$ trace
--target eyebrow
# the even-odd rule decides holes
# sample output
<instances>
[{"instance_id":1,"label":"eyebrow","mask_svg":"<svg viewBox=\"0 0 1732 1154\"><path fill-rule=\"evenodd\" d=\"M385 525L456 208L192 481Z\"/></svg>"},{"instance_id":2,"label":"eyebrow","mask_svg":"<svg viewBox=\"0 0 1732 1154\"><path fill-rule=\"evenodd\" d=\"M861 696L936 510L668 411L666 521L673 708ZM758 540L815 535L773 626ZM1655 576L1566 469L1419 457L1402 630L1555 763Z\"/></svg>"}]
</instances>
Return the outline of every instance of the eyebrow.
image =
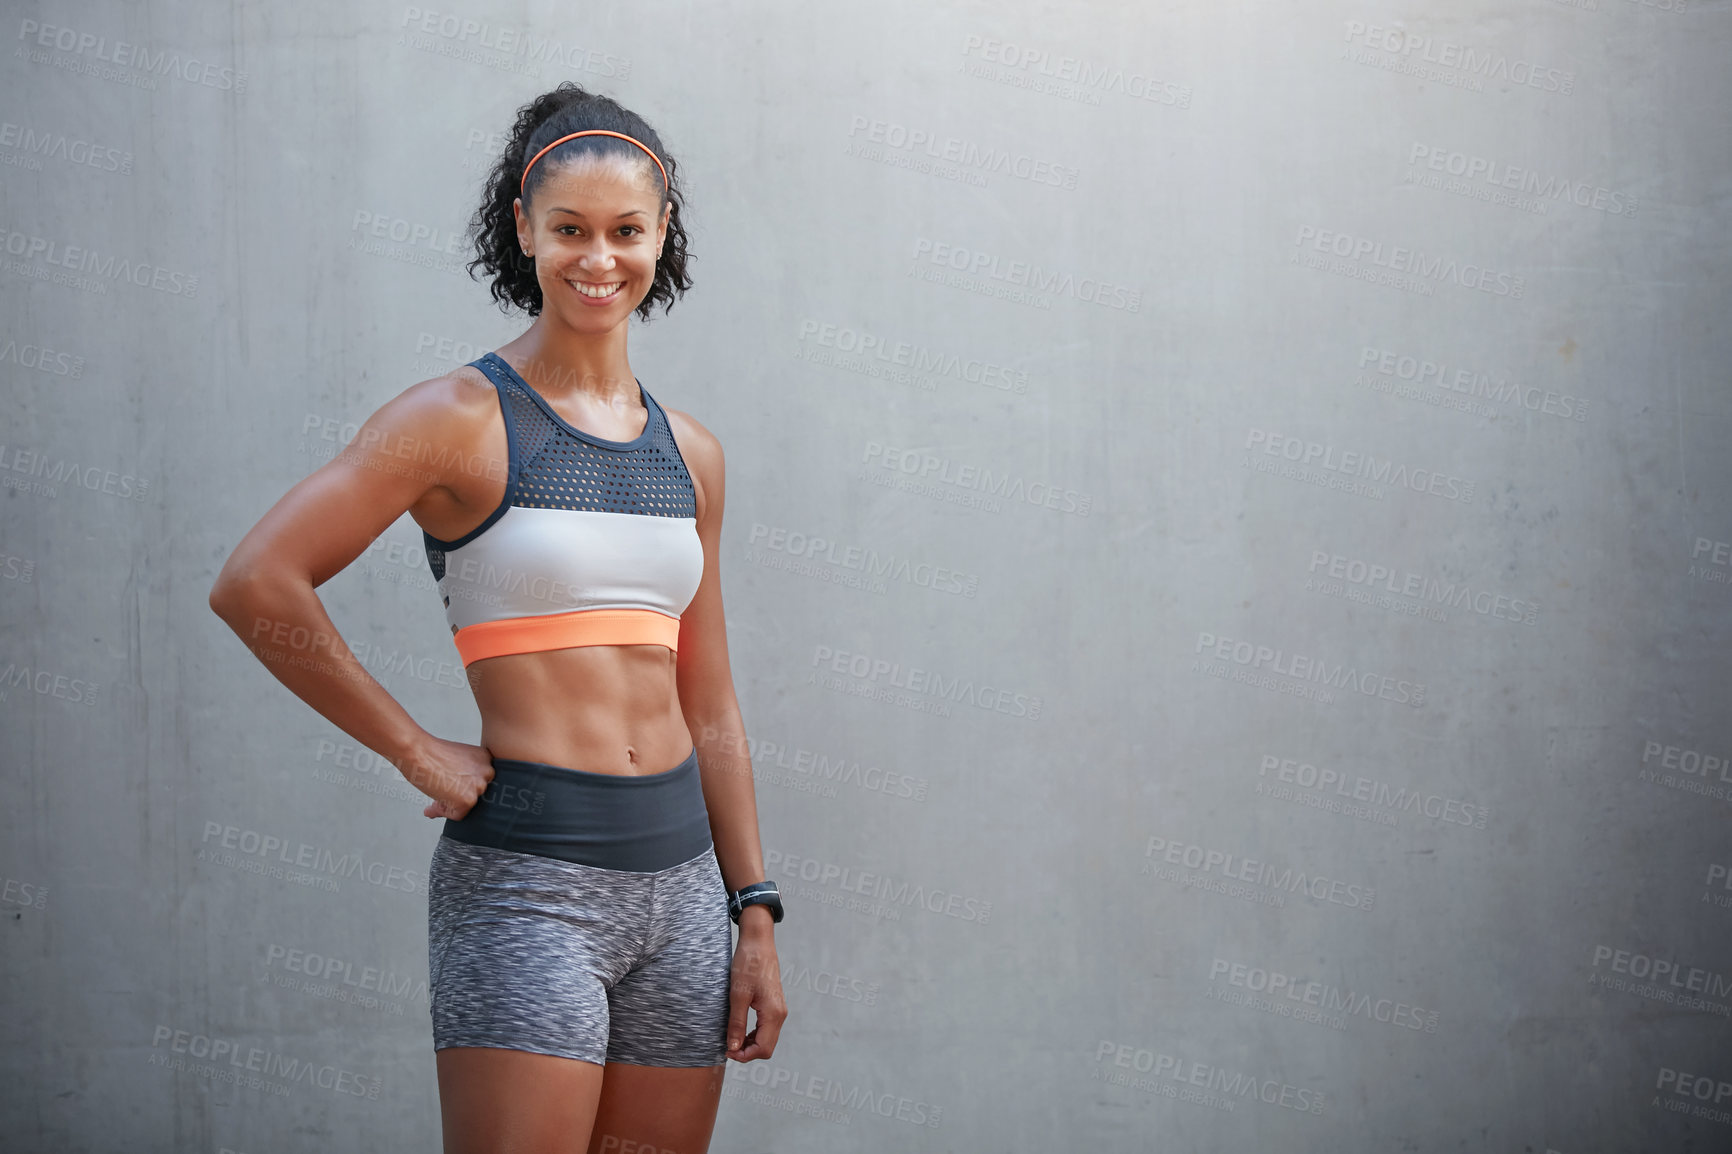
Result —
<instances>
[{"instance_id":1,"label":"eyebrow","mask_svg":"<svg viewBox=\"0 0 1732 1154\"><path fill-rule=\"evenodd\" d=\"M549 215L563 213L576 216L583 217L583 213L574 209L556 206L548 210ZM616 220L632 216L648 215L641 209L635 209L618 214Z\"/></svg>"}]
</instances>

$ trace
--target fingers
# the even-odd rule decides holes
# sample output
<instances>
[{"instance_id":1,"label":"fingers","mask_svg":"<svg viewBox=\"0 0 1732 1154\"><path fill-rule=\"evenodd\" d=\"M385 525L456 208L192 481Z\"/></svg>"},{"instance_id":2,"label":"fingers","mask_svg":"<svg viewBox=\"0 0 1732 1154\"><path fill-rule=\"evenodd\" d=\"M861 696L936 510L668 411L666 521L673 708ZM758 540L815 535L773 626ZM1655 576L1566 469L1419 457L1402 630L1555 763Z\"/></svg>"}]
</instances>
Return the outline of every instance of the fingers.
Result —
<instances>
[{"instance_id":1,"label":"fingers","mask_svg":"<svg viewBox=\"0 0 1732 1154\"><path fill-rule=\"evenodd\" d=\"M756 1026L753 1033L766 1058L774 1051L782 1024L786 1016L786 1009L779 1001L773 1004L758 1006Z\"/></svg>"},{"instance_id":2,"label":"fingers","mask_svg":"<svg viewBox=\"0 0 1732 1154\"><path fill-rule=\"evenodd\" d=\"M730 991L730 1013L727 1032L727 1057L740 1061L766 1059L772 1056L787 1010L777 991L756 986L747 982L736 982ZM756 1023L749 1032L745 1030L748 1007L755 1011Z\"/></svg>"},{"instance_id":3,"label":"fingers","mask_svg":"<svg viewBox=\"0 0 1732 1154\"><path fill-rule=\"evenodd\" d=\"M750 983L737 981L730 986L730 1010L726 1037L728 1050L730 1055L739 1050L746 1035L747 1010L753 1000L755 991Z\"/></svg>"},{"instance_id":4,"label":"fingers","mask_svg":"<svg viewBox=\"0 0 1732 1154\"><path fill-rule=\"evenodd\" d=\"M727 1057L743 1062L766 1059L771 1056L771 1052L757 1041L757 1033L755 1029L745 1036L744 1045L740 1050L728 1052Z\"/></svg>"}]
</instances>

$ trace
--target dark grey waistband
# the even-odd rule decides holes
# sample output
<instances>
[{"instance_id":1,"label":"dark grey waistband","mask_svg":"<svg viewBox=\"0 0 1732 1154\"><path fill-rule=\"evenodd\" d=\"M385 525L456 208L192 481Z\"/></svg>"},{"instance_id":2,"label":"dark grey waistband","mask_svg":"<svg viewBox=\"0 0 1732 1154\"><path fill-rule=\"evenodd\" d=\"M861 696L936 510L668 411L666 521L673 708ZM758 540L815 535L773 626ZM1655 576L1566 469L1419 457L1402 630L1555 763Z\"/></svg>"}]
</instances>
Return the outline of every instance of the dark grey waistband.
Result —
<instances>
[{"instance_id":1,"label":"dark grey waistband","mask_svg":"<svg viewBox=\"0 0 1732 1154\"><path fill-rule=\"evenodd\" d=\"M651 873L686 862L713 845L695 749L672 770L646 775L620 775L588 772L536 762L493 758L494 776L481 798L462 820L445 820L442 836L465 843L548 857L608 869Z\"/></svg>"}]
</instances>

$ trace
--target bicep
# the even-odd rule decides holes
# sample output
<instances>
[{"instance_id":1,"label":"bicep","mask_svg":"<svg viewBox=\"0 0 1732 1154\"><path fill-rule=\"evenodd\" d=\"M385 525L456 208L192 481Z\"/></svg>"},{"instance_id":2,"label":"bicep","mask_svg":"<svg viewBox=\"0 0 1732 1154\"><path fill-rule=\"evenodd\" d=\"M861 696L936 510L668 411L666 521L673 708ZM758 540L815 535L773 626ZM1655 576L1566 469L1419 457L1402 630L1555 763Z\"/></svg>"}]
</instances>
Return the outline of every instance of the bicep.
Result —
<instances>
[{"instance_id":1,"label":"bicep","mask_svg":"<svg viewBox=\"0 0 1732 1154\"><path fill-rule=\"evenodd\" d=\"M449 436L451 422L429 391L415 387L382 406L361 427L354 439L339 453L285 493L238 544L225 565L220 581L258 576L303 578L316 588L353 562L380 534L444 480L435 460L449 455L417 452L416 445L436 445Z\"/></svg>"}]
</instances>

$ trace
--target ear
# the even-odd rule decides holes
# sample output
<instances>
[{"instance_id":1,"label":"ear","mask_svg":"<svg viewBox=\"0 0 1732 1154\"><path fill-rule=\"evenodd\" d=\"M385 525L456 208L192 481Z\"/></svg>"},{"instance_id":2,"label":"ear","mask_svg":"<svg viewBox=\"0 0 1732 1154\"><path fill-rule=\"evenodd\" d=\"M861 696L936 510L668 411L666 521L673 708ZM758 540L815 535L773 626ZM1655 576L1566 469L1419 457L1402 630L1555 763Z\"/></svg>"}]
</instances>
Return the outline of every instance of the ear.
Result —
<instances>
[{"instance_id":1,"label":"ear","mask_svg":"<svg viewBox=\"0 0 1732 1154\"><path fill-rule=\"evenodd\" d=\"M513 208L517 234L521 250L527 255L533 255L532 227L523 207L522 198L514 198Z\"/></svg>"}]
</instances>

